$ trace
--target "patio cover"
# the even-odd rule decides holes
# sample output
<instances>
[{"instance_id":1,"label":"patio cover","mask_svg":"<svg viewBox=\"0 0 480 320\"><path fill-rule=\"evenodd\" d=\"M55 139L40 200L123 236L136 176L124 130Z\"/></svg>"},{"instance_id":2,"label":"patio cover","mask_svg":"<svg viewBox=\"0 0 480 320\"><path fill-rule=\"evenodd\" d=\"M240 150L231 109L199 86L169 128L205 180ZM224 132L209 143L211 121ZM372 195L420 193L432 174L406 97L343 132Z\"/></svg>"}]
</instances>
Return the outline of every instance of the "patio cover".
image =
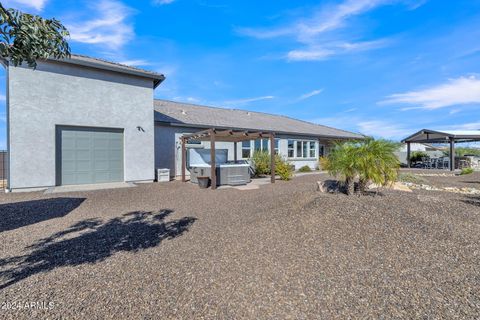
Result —
<instances>
[{"instance_id":1,"label":"patio cover","mask_svg":"<svg viewBox=\"0 0 480 320\"><path fill-rule=\"evenodd\" d=\"M199 141L210 141L211 163L210 162L211 172L211 188L215 190L217 186L216 184L215 141L234 142L234 160L237 161L237 143L242 141L253 140L261 138L270 140L270 145L274 146L275 132L267 132L243 130L220 130L213 128L210 129L195 133L185 134L181 137L182 149L182 181L186 182L186 143L191 139ZM275 183L275 154L272 147L270 154L271 168L271 183Z\"/></svg>"},{"instance_id":2,"label":"patio cover","mask_svg":"<svg viewBox=\"0 0 480 320\"><path fill-rule=\"evenodd\" d=\"M480 130L437 130L423 129L402 140L402 142L407 144L407 155L408 167L410 167L410 143L450 143L450 170L454 172L455 166L455 142L471 142L480 141Z\"/></svg>"}]
</instances>

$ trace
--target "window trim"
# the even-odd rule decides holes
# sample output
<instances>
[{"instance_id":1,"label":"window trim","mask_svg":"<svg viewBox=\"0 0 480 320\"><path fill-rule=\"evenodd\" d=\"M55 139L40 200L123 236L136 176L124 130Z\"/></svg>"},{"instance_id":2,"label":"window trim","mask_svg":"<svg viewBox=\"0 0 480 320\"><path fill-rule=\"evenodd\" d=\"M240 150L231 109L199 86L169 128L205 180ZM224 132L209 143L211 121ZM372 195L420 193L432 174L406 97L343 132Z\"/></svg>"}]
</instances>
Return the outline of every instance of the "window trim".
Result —
<instances>
[{"instance_id":1,"label":"window trim","mask_svg":"<svg viewBox=\"0 0 480 320\"><path fill-rule=\"evenodd\" d=\"M291 160L312 160L317 158L318 150L318 145L319 147L318 141L314 140L304 139L288 139L287 144L287 158ZM294 142L293 146L294 156L292 157L289 156L289 151L292 150L288 145L288 141L292 141ZM311 145L313 142L315 155L316 156L312 157L310 155L311 149ZM300 152L303 154L299 157L297 150L298 151L300 146ZM303 156L304 151L306 150L306 156ZM305 146L305 144L307 144L307 148L305 149L304 150Z\"/></svg>"}]
</instances>

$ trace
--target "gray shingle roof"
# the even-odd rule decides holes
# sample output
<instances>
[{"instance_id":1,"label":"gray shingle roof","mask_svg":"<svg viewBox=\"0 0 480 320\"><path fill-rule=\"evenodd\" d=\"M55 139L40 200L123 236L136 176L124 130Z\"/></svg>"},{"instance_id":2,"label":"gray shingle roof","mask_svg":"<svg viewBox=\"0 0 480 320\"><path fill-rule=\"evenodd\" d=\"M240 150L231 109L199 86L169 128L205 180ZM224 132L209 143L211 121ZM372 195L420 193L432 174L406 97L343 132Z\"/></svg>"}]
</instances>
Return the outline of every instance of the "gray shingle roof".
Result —
<instances>
[{"instance_id":1,"label":"gray shingle roof","mask_svg":"<svg viewBox=\"0 0 480 320\"><path fill-rule=\"evenodd\" d=\"M339 138L363 138L362 135L346 131L283 116L257 112L234 109L229 109L196 105L163 100L154 100L155 114L155 121L188 126L204 128L231 128L248 130L267 131L272 131L278 133L284 133L324 137Z\"/></svg>"},{"instance_id":2,"label":"gray shingle roof","mask_svg":"<svg viewBox=\"0 0 480 320\"><path fill-rule=\"evenodd\" d=\"M90 67L129 74L147 78L154 80L156 88L165 78L163 74L151 71L114 62L108 61L103 59L95 58L83 55L71 54L71 57L68 59L61 59L62 62L75 64Z\"/></svg>"}]
</instances>

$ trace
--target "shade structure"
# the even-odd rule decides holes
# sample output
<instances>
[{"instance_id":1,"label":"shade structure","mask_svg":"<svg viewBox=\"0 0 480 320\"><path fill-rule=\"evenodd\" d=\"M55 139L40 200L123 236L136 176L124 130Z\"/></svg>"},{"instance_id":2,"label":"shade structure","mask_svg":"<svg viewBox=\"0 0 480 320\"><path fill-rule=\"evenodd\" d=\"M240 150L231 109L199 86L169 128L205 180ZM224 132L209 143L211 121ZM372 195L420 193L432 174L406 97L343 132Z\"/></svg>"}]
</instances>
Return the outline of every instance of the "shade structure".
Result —
<instances>
[{"instance_id":1,"label":"shade structure","mask_svg":"<svg viewBox=\"0 0 480 320\"><path fill-rule=\"evenodd\" d=\"M216 141L228 142L232 142L235 144L234 159L237 160L237 156L236 143L243 141L269 138L271 147L274 145L275 133L273 132L269 132L237 130L218 130L213 128L211 129L203 130L196 133L186 134L181 137L182 151L182 181L186 182L186 144L189 140L204 141L210 141L211 163L210 162L211 174L211 188L216 189L217 185L215 155L215 145ZM271 183L275 183L275 154L272 147L271 150Z\"/></svg>"},{"instance_id":2,"label":"shade structure","mask_svg":"<svg viewBox=\"0 0 480 320\"><path fill-rule=\"evenodd\" d=\"M410 160L410 155L411 151L410 144L413 143L448 143L450 146L449 150L450 152L450 170L454 172L455 166L455 143L460 142L473 142L480 141L480 130L437 130L423 129L415 133L402 140L402 142L407 143L407 157L408 167L412 166L411 165Z\"/></svg>"}]
</instances>

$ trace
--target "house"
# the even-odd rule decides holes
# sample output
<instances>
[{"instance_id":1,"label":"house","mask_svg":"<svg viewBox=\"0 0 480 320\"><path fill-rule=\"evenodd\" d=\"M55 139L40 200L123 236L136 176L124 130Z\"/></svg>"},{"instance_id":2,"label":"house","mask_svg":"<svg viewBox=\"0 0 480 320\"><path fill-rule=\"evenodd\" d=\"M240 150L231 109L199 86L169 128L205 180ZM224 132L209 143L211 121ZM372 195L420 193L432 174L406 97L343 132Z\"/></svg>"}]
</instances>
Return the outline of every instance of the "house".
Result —
<instances>
[{"instance_id":1,"label":"house","mask_svg":"<svg viewBox=\"0 0 480 320\"><path fill-rule=\"evenodd\" d=\"M12 190L33 189L69 184L87 184L120 181L145 182L154 180L154 134L153 91L164 79L164 75L106 61L73 54L70 60L50 60L39 62L36 70L22 66L18 67L8 66L8 62L2 61L7 67L7 146L9 153L8 188Z\"/></svg>"},{"instance_id":2,"label":"house","mask_svg":"<svg viewBox=\"0 0 480 320\"><path fill-rule=\"evenodd\" d=\"M8 189L13 191L42 189L60 185L89 184L124 181L129 182L150 182L155 180L155 168L170 168L172 176L180 174L181 158L179 151L179 139L183 134L196 132L206 128L264 131L274 133L276 138L273 148L297 167L307 165L313 168L317 166L318 157L324 154L332 141L363 138L357 134L282 116L256 112L208 107L154 99L154 90L165 78L162 74L81 55L72 55L71 59L41 61L35 70L22 66L16 67L8 65L8 61L2 61L7 70L7 107ZM244 159L249 158L255 150L270 150L269 142L265 139L241 142L237 147L237 152ZM229 149L228 158L233 158L233 143L219 142L217 148ZM209 148L204 142L190 141L188 147Z\"/></svg>"},{"instance_id":3,"label":"house","mask_svg":"<svg viewBox=\"0 0 480 320\"><path fill-rule=\"evenodd\" d=\"M363 139L362 135L357 134L284 116L243 110L212 107L162 100L155 100L155 166L162 168L169 168L172 175L180 176L182 163L180 138L186 134L193 133L210 128L221 129L271 132L275 133L275 152L281 155L297 168L308 166L314 169L318 166L318 160L320 156L324 156L334 141L353 139ZM238 142L236 152L240 159L249 159L255 150L263 150L270 151L271 147L268 139L257 139ZM216 142L216 149L228 149L228 160L234 160L234 142ZM209 148L211 143L203 141L189 142L188 148Z\"/></svg>"}]
</instances>

